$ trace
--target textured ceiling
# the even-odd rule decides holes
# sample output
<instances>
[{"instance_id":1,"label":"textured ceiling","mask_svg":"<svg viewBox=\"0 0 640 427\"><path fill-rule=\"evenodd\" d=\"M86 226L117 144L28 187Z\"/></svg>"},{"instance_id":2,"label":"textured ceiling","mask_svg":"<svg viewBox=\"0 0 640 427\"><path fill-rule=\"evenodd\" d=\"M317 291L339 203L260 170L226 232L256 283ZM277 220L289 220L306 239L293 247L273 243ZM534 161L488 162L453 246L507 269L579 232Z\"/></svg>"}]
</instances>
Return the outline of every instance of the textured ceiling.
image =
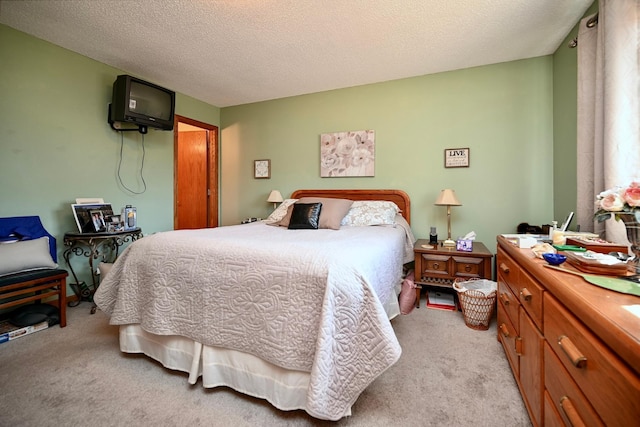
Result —
<instances>
[{"instance_id":1,"label":"textured ceiling","mask_svg":"<svg viewBox=\"0 0 640 427\"><path fill-rule=\"evenodd\" d=\"M229 106L509 61L540 56L553 53L594 0L134 0L0 0L0 22L14 28L163 86L219 107Z\"/></svg>"}]
</instances>

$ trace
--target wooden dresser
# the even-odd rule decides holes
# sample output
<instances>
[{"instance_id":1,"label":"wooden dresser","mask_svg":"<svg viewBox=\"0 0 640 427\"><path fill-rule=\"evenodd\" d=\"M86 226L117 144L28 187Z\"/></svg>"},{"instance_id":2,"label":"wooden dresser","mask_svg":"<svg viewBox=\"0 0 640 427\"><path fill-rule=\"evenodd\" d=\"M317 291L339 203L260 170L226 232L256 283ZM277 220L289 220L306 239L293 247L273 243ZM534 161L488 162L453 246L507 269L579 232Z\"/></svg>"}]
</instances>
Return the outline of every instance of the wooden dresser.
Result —
<instances>
[{"instance_id":1,"label":"wooden dresser","mask_svg":"<svg viewBox=\"0 0 640 427\"><path fill-rule=\"evenodd\" d=\"M496 261L498 286L498 339L502 344L533 424L537 426L623 426L640 425L640 297L613 292L590 284L580 277L546 268L546 262L535 257L530 249L518 249L499 235Z\"/></svg>"}]
</instances>

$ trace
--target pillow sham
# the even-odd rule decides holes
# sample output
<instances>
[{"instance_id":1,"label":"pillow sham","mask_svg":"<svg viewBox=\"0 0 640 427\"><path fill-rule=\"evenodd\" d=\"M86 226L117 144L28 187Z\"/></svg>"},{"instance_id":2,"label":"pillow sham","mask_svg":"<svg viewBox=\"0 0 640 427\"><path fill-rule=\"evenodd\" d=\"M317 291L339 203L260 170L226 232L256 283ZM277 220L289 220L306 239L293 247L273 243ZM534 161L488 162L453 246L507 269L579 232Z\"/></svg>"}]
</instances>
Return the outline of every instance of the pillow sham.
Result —
<instances>
[{"instance_id":1,"label":"pillow sham","mask_svg":"<svg viewBox=\"0 0 640 427\"><path fill-rule=\"evenodd\" d=\"M384 225L394 225L396 215L401 211L395 203L388 201L375 201L354 201L350 210L342 220L340 225L349 226L361 226Z\"/></svg>"},{"instance_id":2,"label":"pillow sham","mask_svg":"<svg viewBox=\"0 0 640 427\"><path fill-rule=\"evenodd\" d=\"M319 229L319 221L323 205L322 203L302 203L296 202L293 206L288 227L288 229Z\"/></svg>"},{"instance_id":3,"label":"pillow sham","mask_svg":"<svg viewBox=\"0 0 640 427\"><path fill-rule=\"evenodd\" d=\"M266 218L265 223L269 224L273 224L277 223L283 219L286 215L289 207L295 203L299 199L286 199Z\"/></svg>"},{"instance_id":4,"label":"pillow sham","mask_svg":"<svg viewBox=\"0 0 640 427\"><path fill-rule=\"evenodd\" d=\"M351 207L353 203L353 200L331 198L309 197L304 197L299 199L296 203L322 203L322 208L319 221L319 228L339 230L340 226L340 223ZM291 215L290 211L280 222L280 226L288 226Z\"/></svg>"},{"instance_id":5,"label":"pillow sham","mask_svg":"<svg viewBox=\"0 0 640 427\"><path fill-rule=\"evenodd\" d=\"M34 269L53 268L57 268L58 265L52 259L49 246L49 238L45 236L37 239L17 241L9 243L4 243L0 244L0 276Z\"/></svg>"}]
</instances>

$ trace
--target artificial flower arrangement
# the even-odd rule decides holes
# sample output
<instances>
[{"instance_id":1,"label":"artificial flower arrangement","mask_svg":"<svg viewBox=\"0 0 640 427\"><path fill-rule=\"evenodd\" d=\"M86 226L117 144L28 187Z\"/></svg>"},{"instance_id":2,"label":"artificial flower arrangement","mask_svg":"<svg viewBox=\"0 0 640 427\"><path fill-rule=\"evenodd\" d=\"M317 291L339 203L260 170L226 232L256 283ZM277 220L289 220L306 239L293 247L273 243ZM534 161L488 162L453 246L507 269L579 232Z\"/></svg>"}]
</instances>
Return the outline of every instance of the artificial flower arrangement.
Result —
<instances>
[{"instance_id":1,"label":"artificial flower arrangement","mask_svg":"<svg viewBox=\"0 0 640 427\"><path fill-rule=\"evenodd\" d=\"M637 222L640 222L640 182L635 181L625 187L616 187L602 192L597 196L595 204L596 206L596 211L594 215L599 222L605 221L613 215L616 220L620 220L619 214L634 214Z\"/></svg>"}]
</instances>

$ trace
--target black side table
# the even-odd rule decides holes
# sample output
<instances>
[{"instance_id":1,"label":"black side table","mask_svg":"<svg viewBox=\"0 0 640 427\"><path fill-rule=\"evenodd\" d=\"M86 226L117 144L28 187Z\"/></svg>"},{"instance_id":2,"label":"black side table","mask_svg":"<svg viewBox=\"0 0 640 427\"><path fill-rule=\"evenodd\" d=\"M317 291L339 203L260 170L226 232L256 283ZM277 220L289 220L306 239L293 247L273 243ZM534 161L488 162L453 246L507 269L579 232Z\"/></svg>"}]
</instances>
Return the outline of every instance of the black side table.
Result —
<instances>
[{"instance_id":1,"label":"black side table","mask_svg":"<svg viewBox=\"0 0 640 427\"><path fill-rule=\"evenodd\" d=\"M92 301L95 292L99 284L94 266L94 260L100 259L103 262L114 262L117 258L119 249L123 244L137 240L143 236L140 228L135 228L130 230L113 232L82 233L78 232L69 232L64 234L64 244L67 248L63 254L66 264L71 272L75 282L69 284L71 288L78 298L77 301L68 302L69 307L74 307L80 304L81 301ZM78 256L83 256L87 257L91 273L91 287L84 281L79 281L70 261L71 254ZM94 303L91 310L91 314L95 313L96 307Z\"/></svg>"}]
</instances>

